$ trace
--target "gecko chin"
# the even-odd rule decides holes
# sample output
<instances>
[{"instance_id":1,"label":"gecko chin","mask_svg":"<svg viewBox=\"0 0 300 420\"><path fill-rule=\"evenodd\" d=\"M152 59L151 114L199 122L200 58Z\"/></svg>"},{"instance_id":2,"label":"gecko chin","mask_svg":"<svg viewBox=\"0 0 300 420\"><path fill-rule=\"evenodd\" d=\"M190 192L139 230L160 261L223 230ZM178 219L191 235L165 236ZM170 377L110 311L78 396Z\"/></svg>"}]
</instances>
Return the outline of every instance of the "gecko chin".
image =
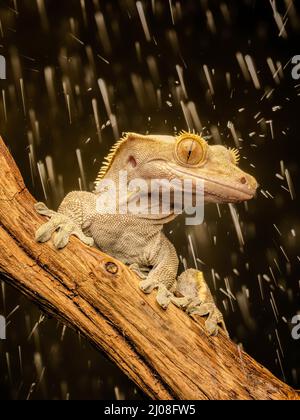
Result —
<instances>
[{"instance_id":1,"label":"gecko chin","mask_svg":"<svg viewBox=\"0 0 300 420\"><path fill-rule=\"evenodd\" d=\"M232 191L234 190L227 191L226 195L221 193L206 191L205 189L204 195L204 199L205 203L225 204L226 203L230 204L231 203L236 203L248 201L254 198L255 194L252 195L243 193L237 194L236 195L237 191Z\"/></svg>"}]
</instances>

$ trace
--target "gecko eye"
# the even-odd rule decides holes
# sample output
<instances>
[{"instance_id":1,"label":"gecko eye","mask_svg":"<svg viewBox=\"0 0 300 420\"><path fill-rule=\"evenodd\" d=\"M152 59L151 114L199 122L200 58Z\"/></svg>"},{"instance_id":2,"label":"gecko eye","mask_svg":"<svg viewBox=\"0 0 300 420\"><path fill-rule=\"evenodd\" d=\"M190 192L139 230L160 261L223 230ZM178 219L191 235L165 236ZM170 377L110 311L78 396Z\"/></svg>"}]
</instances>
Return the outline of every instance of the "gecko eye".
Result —
<instances>
[{"instance_id":1,"label":"gecko eye","mask_svg":"<svg viewBox=\"0 0 300 420\"><path fill-rule=\"evenodd\" d=\"M231 158L232 161L234 165L238 166L240 161L240 154L239 150L234 148L230 148L229 150Z\"/></svg>"},{"instance_id":2,"label":"gecko eye","mask_svg":"<svg viewBox=\"0 0 300 420\"><path fill-rule=\"evenodd\" d=\"M192 134L188 133L182 133L177 139L176 148L175 152L176 158L181 164L189 166L198 166L204 163L207 157L208 145L204 139L197 135Z\"/></svg>"}]
</instances>

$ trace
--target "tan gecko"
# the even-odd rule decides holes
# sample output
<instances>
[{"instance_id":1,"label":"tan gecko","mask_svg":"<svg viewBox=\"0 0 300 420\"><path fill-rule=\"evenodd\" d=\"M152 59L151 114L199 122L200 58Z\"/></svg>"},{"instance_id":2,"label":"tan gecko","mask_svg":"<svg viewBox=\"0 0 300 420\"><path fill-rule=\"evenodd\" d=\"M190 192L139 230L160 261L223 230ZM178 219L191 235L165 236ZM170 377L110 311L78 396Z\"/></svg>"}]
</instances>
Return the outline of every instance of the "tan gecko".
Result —
<instances>
[{"instance_id":1,"label":"tan gecko","mask_svg":"<svg viewBox=\"0 0 300 420\"><path fill-rule=\"evenodd\" d=\"M222 314L215 305L202 273L190 269L178 277L179 260L175 249L163 232L164 225L178 217L174 210L180 203L176 202L178 195L172 193L170 211L162 210L162 202L158 204L159 209L155 215L145 212L136 214L120 211L121 207L119 203L112 215L102 210L103 203L100 199L107 193L107 188L101 189L104 181L114 182L119 197L125 187L120 185L120 173L125 170L128 183L137 179L144 180L149 187L153 180L189 180L192 186L187 193L194 199L197 191L197 181L203 181L205 203L233 203L246 201L254 198L258 185L256 180L238 167L239 151L216 145L210 146L201 136L191 133L183 132L176 136L152 135L148 136L132 133L126 134L112 149L100 171L96 183L96 192L72 192L66 196L57 212L51 211L42 203L36 204L36 210L41 214L51 219L36 232L36 240L43 243L51 239L54 233L53 241L56 248L60 249L66 246L71 235L77 236L81 241L90 246L96 245L101 250L130 266L141 277L140 288L146 295L157 289L157 303L166 310L171 301L191 315L207 316L206 329L211 336L218 333L218 323L225 327ZM138 190L126 195L127 205L135 201Z\"/></svg>"}]
</instances>

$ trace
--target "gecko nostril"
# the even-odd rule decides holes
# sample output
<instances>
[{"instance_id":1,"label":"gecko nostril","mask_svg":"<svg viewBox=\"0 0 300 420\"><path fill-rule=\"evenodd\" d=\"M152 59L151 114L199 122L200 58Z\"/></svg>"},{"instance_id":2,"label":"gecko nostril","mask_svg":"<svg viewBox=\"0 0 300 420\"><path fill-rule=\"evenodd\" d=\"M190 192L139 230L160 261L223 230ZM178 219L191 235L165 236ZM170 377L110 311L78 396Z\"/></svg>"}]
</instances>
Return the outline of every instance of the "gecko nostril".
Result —
<instances>
[{"instance_id":1,"label":"gecko nostril","mask_svg":"<svg viewBox=\"0 0 300 420\"><path fill-rule=\"evenodd\" d=\"M247 183L247 179L244 177L243 176L240 180L240 181L242 184L246 184Z\"/></svg>"}]
</instances>

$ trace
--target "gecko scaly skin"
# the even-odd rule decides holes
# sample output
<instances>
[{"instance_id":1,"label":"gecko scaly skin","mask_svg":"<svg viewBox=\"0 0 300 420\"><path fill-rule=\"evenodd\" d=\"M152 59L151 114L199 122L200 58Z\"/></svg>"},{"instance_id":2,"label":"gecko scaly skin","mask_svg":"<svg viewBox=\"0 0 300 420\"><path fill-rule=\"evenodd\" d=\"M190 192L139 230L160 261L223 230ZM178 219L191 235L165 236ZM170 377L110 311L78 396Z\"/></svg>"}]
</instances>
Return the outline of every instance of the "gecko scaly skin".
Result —
<instances>
[{"instance_id":1,"label":"gecko scaly skin","mask_svg":"<svg viewBox=\"0 0 300 420\"><path fill-rule=\"evenodd\" d=\"M164 226L178 216L174 211L176 195L172 194L173 202L168 213L158 211L156 215L142 214L124 214L117 209L114 214L107 214L99 209L98 201L103 191L96 188L96 192L72 192L66 196L57 213L50 210L42 203L36 204L36 210L41 214L51 219L36 232L36 240L43 243L51 239L52 235L55 247L60 249L66 246L72 234L88 245L93 245L131 267L141 278L140 289L147 294L157 289L157 301L162 308L166 309L171 302L185 310L190 315L208 316L206 323L207 332L211 335L217 334L219 324L224 325L223 316L216 306L202 274L195 270L189 270L178 277L179 260L175 248L165 235L163 231ZM238 167L239 154L237 150L231 150L219 145L211 146L200 136L184 132L177 136L152 135L148 136L132 133L127 134L112 149L100 171L96 182L96 186L105 181L113 181L120 194L119 177L120 171L126 171L128 182L140 178L148 184L153 180L188 180L192 183L191 196L196 194L196 180L202 180L204 187L204 202L209 203L233 203L246 201L254 198L258 185L256 180ZM126 199L129 205L134 199L134 194L129 194Z\"/></svg>"}]
</instances>

